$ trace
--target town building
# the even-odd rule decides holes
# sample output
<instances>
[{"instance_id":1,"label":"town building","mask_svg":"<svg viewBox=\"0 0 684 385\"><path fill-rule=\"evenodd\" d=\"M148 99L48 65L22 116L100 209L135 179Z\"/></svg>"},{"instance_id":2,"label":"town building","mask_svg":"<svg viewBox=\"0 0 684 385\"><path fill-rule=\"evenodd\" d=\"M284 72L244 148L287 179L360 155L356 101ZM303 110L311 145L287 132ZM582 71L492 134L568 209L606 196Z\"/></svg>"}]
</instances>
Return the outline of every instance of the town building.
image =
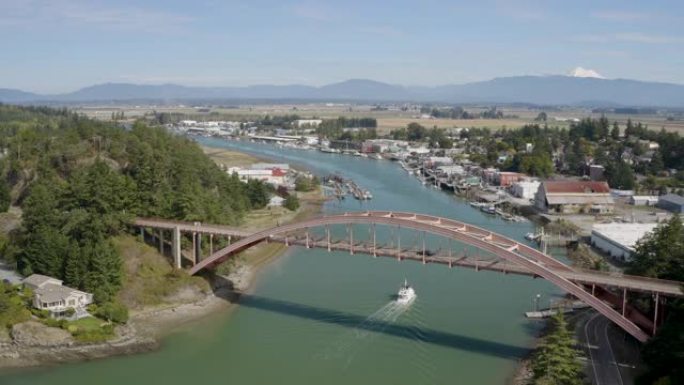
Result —
<instances>
[{"instance_id":1,"label":"town building","mask_svg":"<svg viewBox=\"0 0 684 385\"><path fill-rule=\"evenodd\" d=\"M494 183L499 186L505 187L509 187L515 182L517 182L529 178L528 176L522 173L512 172L501 172L501 171L494 174Z\"/></svg>"},{"instance_id":2,"label":"town building","mask_svg":"<svg viewBox=\"0 0 684 385\"><path fill-rule=\"evenodd\" d=\"M322 123L322 119L300 119L294 121L295 125L299 128L306 127L317 127Z\"/></svg>"},{"instance_id":3,"label":"town building","mask_svg":"<svg viewBox=\"0 0 684 385\"><path fill-rule=\"evenodd\" d=\"M88 293L62 285L62 281L53 277L37 274L33 274L22 281L24 287L33 290L33 305L36 309L47 310L52 318L81 318L90 316L84 308L93 302L93 298L92 294Z\"/></svg>"},{"instance_id":4,"label":"town building","mask_svg":"<svg viewBox=\"0 0 684 385\"><path fill-rule=\"evenodd\" d=\"M607 254L624 262L630 261L635 250L634 248L638 241L652 231L659 224L655 223L642 224L644 223L611 223L607 224L594 224L592 228L591 237L591 244Z\"/></svg>"},{"instance_id":5,"label":"town building","mask_svg":"<svg viewBox=\"0 0 684 385\"><path fill-rule=\"evenodd\" d=\"M646 196L634 195L629 198L629 204L636 206L655 206L658 202L658 196Z\"/></svg>"},{"instance_id":6,"label":"town building","mask_svg":"<svg viewBox=\"0 0 684 385\"><path fill-rule=\"evenodd\" d=\"M591 214L601 214L612 213L614 208L614 201L610 193L610 188L606 182L588 181L543 181L540 186L535 197L535 207L540 211L552 214L574 214L578 213Z\"/></svg>"},{"instance_id":7,"label":"town building","mask_svg":"<svg viewBox=\"0 0 684 385\"><path fill-rule=\"evenodd\" d=\"M246 169L238 167L232 167L227 170L228 174L236 173L241 181L246 182L250 180L259 180L277 187L278 186L286 186L290 184L287 172L288 171L278 168L267 169L255 168Z\"/></svg>"},{"instance_id":8,"label":"town building","mask_svg":"<svg viewBox=\"0 0 684 385\"><path fill-rule=\"evenodd\" d=\"M684 213L684 197L676 194L667 194L659 197L658 200L657 207L661 208L668 211L679 214Z\"/></svg>"},{"instance_id":9,"label":"town building","mask_svg":"<svg viewBox=\"0 0 684 385\"><path fill-rule=\"evenodd\" d=\"M530 180L524 180L522 181L518 181L513 183L510 188L511 194L519 198L528 199L534 199L537 192L541 183L542 182Z\"/></svg>"},{"instance_id":10,"label":"town building","mask_svg":"<svg viewBox=\"0 0 684 385\"><path fill-rule=\"evenodd\" d=\"M605 170L604 166L600 165L590 165L589 168L589 175L591 180L594 181L603 181L606 179L605 178L604 174Z\"/></svg>"}]
</instances>

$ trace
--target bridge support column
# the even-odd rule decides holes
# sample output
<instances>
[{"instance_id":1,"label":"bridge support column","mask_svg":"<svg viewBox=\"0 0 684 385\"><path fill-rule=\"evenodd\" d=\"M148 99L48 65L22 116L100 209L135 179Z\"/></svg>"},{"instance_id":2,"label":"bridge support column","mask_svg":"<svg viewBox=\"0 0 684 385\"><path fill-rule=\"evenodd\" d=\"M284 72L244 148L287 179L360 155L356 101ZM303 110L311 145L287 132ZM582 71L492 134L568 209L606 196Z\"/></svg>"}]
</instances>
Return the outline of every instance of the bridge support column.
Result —
<instances>
[{"instance_id":1,"label":"bridge support column","mask_svg":"<svg viewBox=\"0 0 684 385\"><path fill-rule=\"evenodd\" d=\"M655 335L657 331L658 314L659 310L659 304L660 300L659 297L659 293L656 293L655 296L654 316L653 321L653 326L652 335Z\"/></svg>"},{"instance_id":2,"label":"bridge support column","mask_svg":"<svg viewBox=\"0 0 684 385\"><path fill-rule=\"evenodd\" d=\"M197 232L196 237L196 242L195 263L196 265L200 260L201 262L201 257L202 247L201 249L202 234Z\"/></svg>"},{"instance_id":3,"label":"bridge support column","mask_svg":"<svg viewBox=\"0 0 684 385\"><path fill-rule=\"evenodd\" d=\"M376 248L376 234L375 223L373 223L372 226L372 233L373 251L373 257L377 257Z\"/></svg>"},{"instance_id":4,"label":"bridge support column","mask_svg":"<svg viewBox=\"0 0 684 385\"><path fill-rule=\"evenodd\" d=\"M179 269L181 268L181 235L179 226L173 229L172 249L172 253L174 260L174 266Z\"/></svg>"},{"instance_id":5,"label":"bridge support column","mask_svg":"<svg viewBox=\"0 0 684 385\"><path fill-rule=\"evenodd\" d=\"M306 242L305 244L307 249L311 248L310 247L310 235L308 229L305 234L306 238Z\"/></svg>"},{"instance_id":6,"label":"bridge support column","mask_svg":"<svg viewBox=\"0 0 684 385\"><path fill-rule=\"evenodd\" d=\"M397 258L400 262L401 260L401 250L400 231L400 227L398 227L397 236Z\"/></svg>"},{"instance_id":7,"label":"bridge support column","mask_svg":"<svg viewBox=\"0 0 684 385\"><path fill-rule=\"evenodd\" d=\"M624 288L623 290L622 303L622 307L621 311L622 317L625 317L626 308L627 294L627 288Z\"/></svg>"},{"instance_id":8,"label":"bridge support column","mask_svg":"<svg viewBox=\"0 0 684 385\"><path fill-rule=\"evenodd\" d=\"M145 241L144 234L144 227L140 227L139 238L140 236L140 241L143 242Z\"/></svg>"},{"instance_id":9,"label":"bridge support column","mask_svg":"<svg viewBox=\"0 0 684 385\"><path fill-rule=\"evenodd\" d=\"M422 263L425 264L426 264L426 258L425 260L426 254L425 237L425 233L423 230L422 235Z\"/></svg>"},{"instance_id":10,"label":"bridge support column","mask_svg":"<svg viewBox=\"0 0 684 385\"><path fill-rule=\"evenodd\" d=\"M210 255L213 254L213 234L210 234L209 237L209 245Z\"/></svg>"},{"instance_id":11,"label":"bridge support column","mask_svg":"<svg viewBox=\"0 0 684 385\"><path fill-rule=\"evenodd\" d=\"M196 232L192 232L192 255L193 265L197 263L197 252L196 237L197 233Z\"/></svg>"},{"instance_id":12,"label":"bridge support column","mask_svg":"<svg viewBox=\"0 0 684 385\"><path fill-rule=\"evenodd\" d=\"M326 228L326 233L327 247L329 253L331 250L331 239L330 230L328 225L326 225L325 230Z\"/></svg>"},{"instance_id":13,"label":"bridge support column","mask_svg":"<svg viewBox=\"0 0 684 385\"><path fill-rule=\"evenodd\" d=\"M349 245L350 255L353 255L354 253L353 244L354 246L353 233L353 226L351 225L350 224L348 228L349 232Z\"/></svg>"},{"instance_id":14,"label":"bridge support column","mask_svg":"<svg viewBox=\"0 0 684 385\"><path fill-rule=\"evenodd\" d=\"M160 254L164 255L164 232L161 228L159 231L159 250Z\"/></svg>"}]
</instances>

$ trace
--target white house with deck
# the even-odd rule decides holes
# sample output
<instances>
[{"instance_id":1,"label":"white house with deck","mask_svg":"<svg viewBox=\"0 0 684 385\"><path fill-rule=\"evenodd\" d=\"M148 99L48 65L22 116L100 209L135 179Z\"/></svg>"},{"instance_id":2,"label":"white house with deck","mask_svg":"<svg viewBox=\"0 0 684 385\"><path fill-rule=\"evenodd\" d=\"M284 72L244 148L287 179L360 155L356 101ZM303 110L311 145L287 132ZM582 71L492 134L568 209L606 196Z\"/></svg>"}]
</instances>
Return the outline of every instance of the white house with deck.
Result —
<instances>
[{"instance_id":1,"label":"white house with deck","mask_svg":"<svg viewBox=\"0 0 684 385\"><path fill-rule=\"evenodd\" d=\"M85 292L62 285L62 281L53 277L37 274L33 274L21 281L25 287L30 289L34 292L33 303L34 307L41 310L47 310L53 318L62 318L67 317L67 313L70 308L74 310L73 318L81 318L89 315L85 309L85 307L93 302L93 295Z\"/></svg>"}]
</instances>

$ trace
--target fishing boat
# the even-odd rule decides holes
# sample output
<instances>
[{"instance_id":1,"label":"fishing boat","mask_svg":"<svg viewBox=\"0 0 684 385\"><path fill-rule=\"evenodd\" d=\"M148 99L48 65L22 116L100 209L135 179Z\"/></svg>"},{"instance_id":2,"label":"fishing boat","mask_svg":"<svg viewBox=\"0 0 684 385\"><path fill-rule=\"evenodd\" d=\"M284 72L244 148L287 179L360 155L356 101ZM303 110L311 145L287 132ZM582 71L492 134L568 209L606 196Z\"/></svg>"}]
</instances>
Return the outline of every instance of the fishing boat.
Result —
<instances>
[{"instance_id":1,"label":"fishing boat","mask_svg":"<svg viewBox=\"0 0 684 385\"><path fill-rule=\"evenodd\" d=\"M396 302L400 304L409 304L415 300L416 294L413 288L408 284L406 278L404 283L401 287L397 294Z\"/></svg>"},{"instance_id":2,"label":"fishing boat","mask_svg":"<svg viewBox=\"0 0 684 385\"><path fill-rule=\"evenodd\" d=\"M487 203L482 202L470 201L469 204L473 207L479 208L487 206Z\"/></svg>"},{"instance_id":3,"label":"fishing boat","mask_svg":"<svg viewBox=\"0 0 684 385\"><path fill-rule=\"evenodd\" d=\"M496 210L495 206L490 206L486 205L481 207L480 206L480 210L485 213L490 214L496 214Z\"/></svg>"}]
</instances>

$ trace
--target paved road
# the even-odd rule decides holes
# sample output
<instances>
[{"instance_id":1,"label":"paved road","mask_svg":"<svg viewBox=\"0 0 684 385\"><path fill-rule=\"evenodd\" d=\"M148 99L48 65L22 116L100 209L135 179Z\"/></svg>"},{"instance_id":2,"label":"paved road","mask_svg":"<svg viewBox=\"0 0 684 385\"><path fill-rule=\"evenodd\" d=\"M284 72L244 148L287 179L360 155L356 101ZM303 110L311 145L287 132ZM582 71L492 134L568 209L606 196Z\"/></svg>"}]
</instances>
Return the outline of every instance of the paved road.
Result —
<instances>
[{"instance_id":1,"label":"paved road","mask_svg":"<svg viewBox=\"0 0 684 385\"><path fill-rule=\"evenodd\" d=\"M586 375L588 381L595 385L630 385L634 383L639 357L638 344L630 337L625 337L624 333L616 329L610 320L595 311L591 310L581 313L575 326L577 341L583 348L587 362Z\"/></svg>"}]
</instances>

